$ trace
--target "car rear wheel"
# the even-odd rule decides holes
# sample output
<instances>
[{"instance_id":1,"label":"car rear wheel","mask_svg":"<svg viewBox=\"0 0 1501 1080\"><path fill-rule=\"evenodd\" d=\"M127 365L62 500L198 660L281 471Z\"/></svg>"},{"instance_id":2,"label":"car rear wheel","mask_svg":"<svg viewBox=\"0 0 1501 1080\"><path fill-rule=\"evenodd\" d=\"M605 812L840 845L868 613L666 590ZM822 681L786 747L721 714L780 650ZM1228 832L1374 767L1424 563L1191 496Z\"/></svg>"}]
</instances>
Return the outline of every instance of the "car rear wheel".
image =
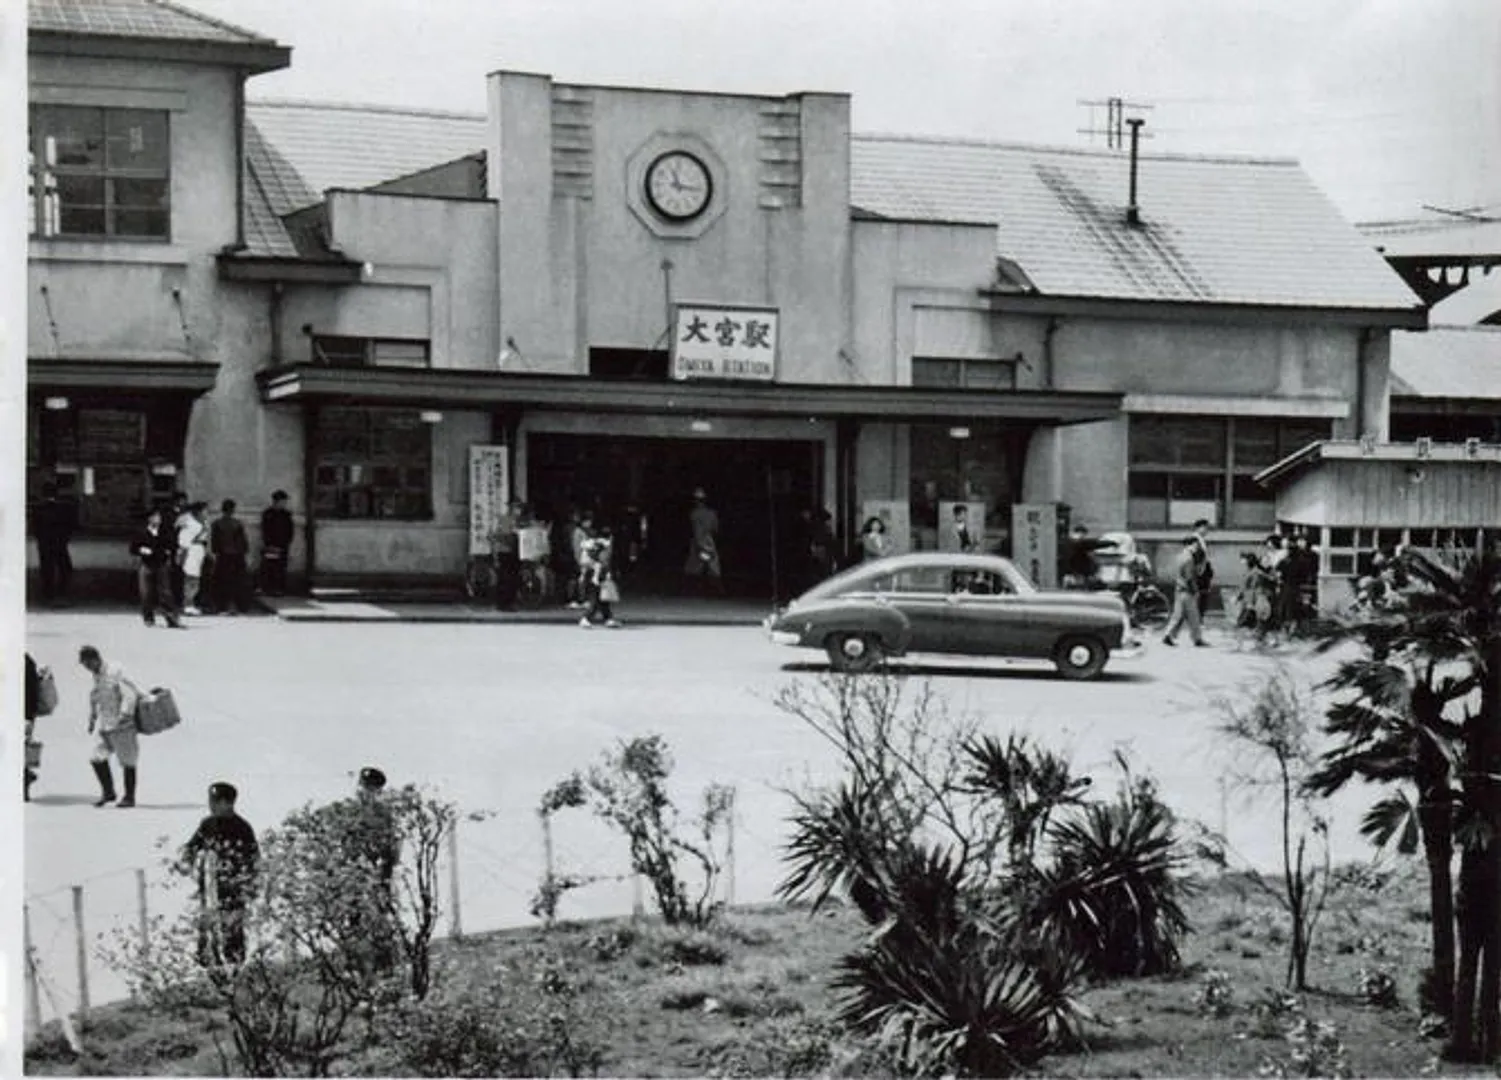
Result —
<instances>
[{"instance_id":1,"label":"car rear wheel","mask_svg":"<svg viewBox=\"0 0 1501 1080\"><path fill-rule=\"evenodd\" d=\"M826 643L826 650L832 667L837 671L851 673L863 673L874 669L882 660L882 651L879 640L872 634L843 633L830 636Z\"/></svg>"},{"instance_id":2,"label":"car rear wheel","mask_svg":"<svg viewBox=\"0 0 1501 1080\"><path fill-rule=\"evenodd\" d=\"M1103 644L1097 638L1081 636L1069 636L1060 642L1055 652L1054 661L1058 670L1065 678L1077 680L1093 679L1102 672L1108 659L1108 652Z\"/></svg>"}]
</instances>

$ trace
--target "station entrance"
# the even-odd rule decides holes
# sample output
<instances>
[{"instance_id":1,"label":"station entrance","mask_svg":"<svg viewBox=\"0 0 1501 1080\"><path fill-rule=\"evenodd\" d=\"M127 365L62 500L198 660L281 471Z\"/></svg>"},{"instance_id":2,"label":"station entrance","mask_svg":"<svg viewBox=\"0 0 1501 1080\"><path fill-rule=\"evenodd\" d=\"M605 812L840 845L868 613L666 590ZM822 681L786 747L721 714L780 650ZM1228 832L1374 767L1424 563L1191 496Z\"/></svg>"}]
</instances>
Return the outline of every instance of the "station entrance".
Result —
<instances>
[{"instance_id":1,"label":"station entrance","mask_svg":"<svg viewBox=\"0 0 1501 1080\"><path fill-rule=\"evenodd\" d=\"M697 586L683 572L692 541L689 519L695 490L702 488L719 519L719 540L725 595L748 599L788 597L800 588L805 537L803 513L822 507L824 444L818 441L600 436L534 432L527 435L526 469L528 502L551 521L576 510L592 512L596 522L607 523L616 531L616 563L624 588L639 595L670 596L694 594Z\"/></svg>"}]
</instances>

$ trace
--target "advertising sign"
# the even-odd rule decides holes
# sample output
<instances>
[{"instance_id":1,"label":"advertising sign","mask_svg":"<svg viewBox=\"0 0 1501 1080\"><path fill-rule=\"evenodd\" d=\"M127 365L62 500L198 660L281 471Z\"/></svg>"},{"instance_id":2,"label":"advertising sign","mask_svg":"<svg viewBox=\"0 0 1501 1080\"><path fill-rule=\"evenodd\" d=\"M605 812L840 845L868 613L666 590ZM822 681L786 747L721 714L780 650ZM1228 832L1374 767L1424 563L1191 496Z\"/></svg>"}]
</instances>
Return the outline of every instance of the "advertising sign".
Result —
<instances>
[{"instance_id":1,"label":"advertising sign","mask_svg":"<svg viewBox=\"0 0 1501 1080\"><path fill-rule=\"evenodd\" d=\"M859 527L863 533L865 523L871 518L879 518L885 526L890 543L888 554L905 554L913 549L909 503L905 501L889 500L865 500L862 504L862 510ZM856 552L860 552L858 536L856 542Z\"/></svg>"},{"instance_id":2,"label":"advertising sign","mask_svg":"<svg viewBox=\"0 0 1501 1080\"><path fill-rule=\"evenodd\" d=\"M680 379L775 381L777 368L779 312L777 308L755 308L724 305L702 305L680 304L674 307L674 326L671 356L673 378Z\"/></svg>"},{"instance_id":3,"label":"advertising sign","mask_svg":"<svg viewBox=\"0 0 1501 1080\"><path fill-rule=\"evenodd\" d=\"M1013 508L1012 541L1013 561L1034 584L1041 588L1056 588L1058 581L1057 569L1058 509L1053 503L1038 504L1015 504Z\"/></svg>"},{"instance_id":4,"label":"advertising sign","mask_svg":"<svg viewBox=\"0 0 1501 1080\"><path fill-rule=\"evenodd\" d=\"M492 551L491 538L510 500L507 447L503 446L471 445L470 450L469 475L470 503L469 555L490 555Z\"/></svg>"},{"instance_id":5,"label":"advertising sign","mask_svg":"<svg viewBox=\"0 0 1501 1080\"><path fill-rule=\"evenodd\" d=\"M985 527L986 506L984 502L941 501L939 507L938 545L940 551L982 553L987 550Z\"/></svg>"}]
</instances>

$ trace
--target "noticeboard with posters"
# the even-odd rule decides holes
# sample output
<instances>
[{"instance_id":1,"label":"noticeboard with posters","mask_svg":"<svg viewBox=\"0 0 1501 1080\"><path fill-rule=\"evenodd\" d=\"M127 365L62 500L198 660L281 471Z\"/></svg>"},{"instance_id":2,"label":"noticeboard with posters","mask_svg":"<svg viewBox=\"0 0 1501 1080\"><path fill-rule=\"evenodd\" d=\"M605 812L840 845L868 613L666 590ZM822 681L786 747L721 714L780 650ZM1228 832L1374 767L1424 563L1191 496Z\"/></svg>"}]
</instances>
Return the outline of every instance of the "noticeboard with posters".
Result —
<instances>
[{"instance_id":1,"label":"noticeboard with posters","mask_svg":"<svg viewBox=\"0 0 1501 1080\"><path fill-rule=\"evenodd\" d=\"M1013 561L1032 582L1040 588L1056 588L1058 580L1058 507L1054 504L1019 504L1012 506L1012 541Z\"/></svg>"},{"instance_id":2,"label":"noticeboard with posters","mask_svg":"<svg viewBox=\"0 0 1501 1080\"><path fill-rule=\"evenodd\" d=\"M867 522L872 518L879 518L883 523L890 541L889 555L904 554L913 550L910 507L906 501L892 500L864 500L859 527L862 533ZM862 555L857 535L855 548L857 556Z\"/></svg>"},{"instance_id":3,"label":"noticeboard with posters","mask_svg":"<svg viewBox=\"0 0 1501 1080\"><path fill-rule=\"evenodd\" d=\"M507 448L503 446L485 445L471 445L470 450L470 483L469 552L471 556L492 554L492 537L498 525L500 517L509 505L510 495Z\"/></svg>"}]
</instances>

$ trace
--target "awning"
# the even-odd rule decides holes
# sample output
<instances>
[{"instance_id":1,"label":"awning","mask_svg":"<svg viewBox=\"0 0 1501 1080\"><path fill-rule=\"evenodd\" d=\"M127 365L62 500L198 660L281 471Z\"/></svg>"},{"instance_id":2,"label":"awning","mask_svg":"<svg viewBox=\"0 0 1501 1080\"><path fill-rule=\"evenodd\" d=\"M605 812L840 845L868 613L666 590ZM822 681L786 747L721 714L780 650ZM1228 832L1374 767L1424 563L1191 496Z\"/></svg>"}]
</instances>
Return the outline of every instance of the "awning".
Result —
<instances>
[{"instance_id":1,"label":"awning","mask_svg":"<svg viewBox=\"0 0 1501 1080\"><path fill-rule=\"evenodd\" d=\"M203 393L214 387L219 365L185 359L91 359L29 358L28 363L28 388L33 391L98 389L124 393L148 391Z\"/></svg>"},{"instance_id":2,"label":"awning","mask_svg":"<svg viewBox=\"0 0 1501 1080\"><path fill-rule=\"evenodd\" d=\"M1108 420L1120 415L1121 393L1026 390L1005 391L858 385L613 381L566 375L419 369L329 367L321 365L293 365L259 374L263 400L269 403L314 402L382 404L455 409L497 407L630 413L840 418L917 422L1011 420L1045 424L1070 424Z\"/></svg>"}]
</instances>

